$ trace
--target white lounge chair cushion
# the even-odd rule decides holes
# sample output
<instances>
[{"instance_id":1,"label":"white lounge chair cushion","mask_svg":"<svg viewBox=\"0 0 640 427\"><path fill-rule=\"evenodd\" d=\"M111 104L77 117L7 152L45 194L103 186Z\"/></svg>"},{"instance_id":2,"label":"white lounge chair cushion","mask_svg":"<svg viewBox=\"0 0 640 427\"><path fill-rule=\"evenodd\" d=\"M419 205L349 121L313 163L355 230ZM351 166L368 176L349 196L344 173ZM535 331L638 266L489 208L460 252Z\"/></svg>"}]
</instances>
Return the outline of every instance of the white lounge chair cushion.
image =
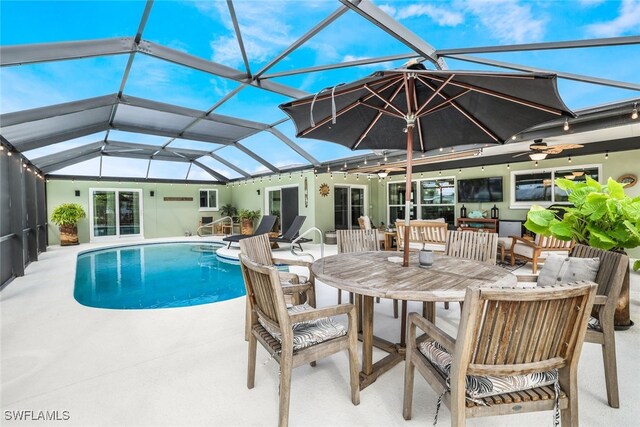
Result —
<instances>
[{"instance_id":1,"label":"white lounge chair cushion","mask_svg":"<svg viewBox=\"0 0 640 427\"><path fill-rule=\"evenodd\" d=\"M346 335L346 328L329 317L324 317L314 321L302 322L293 324L293 347L294 351L321 343L336 338ZM309 304L305 303L301 305L288 307L289 314L293 314L313 309ZM271 328L264 323L259 319L258 320L265 329L277 340L281 343L281 333Z\"/></svg>"},{"instance_id":2,"label":"white lounge chair cushion","mask_svg":"<svg viewBox=\"0 0 640 427\"><path fill-rule=\"evenodd\" d=\"M510 237L499 237L498 240L498 246L502 246L506 249L504 250L510 250L512 245L513 239Z\"/></svg>"},{"instance_id":3,"label":"white lounge chair cushion","mask_svg":"<svg viewBox=\"0 0 640 427\"><path fill-rule=\"evenodd\" d=\"M600 258L583 258L563 256L556 254L551 254L546 260L540 272L537 280L538 286L549 286L581 280L590 281L595 281L600 263Z\"/></svg>"},{"instance_id":4,"label":"white lounge chair cushion","mask_svg":"<svg viewBox=\"0 0 640 427\"><path fill-rule=\"evenodd\" d=\"M506 376L502 377L494 376L480 376L466 375L466 395L473 399L540 387L550 385L556 382L558 378L558 372L556 368L548 371L523 375ZM419 345L419 350L445 377L449 378L452 356L439 343L433 340L426 340Z\"/></svg>"}]
</instances>

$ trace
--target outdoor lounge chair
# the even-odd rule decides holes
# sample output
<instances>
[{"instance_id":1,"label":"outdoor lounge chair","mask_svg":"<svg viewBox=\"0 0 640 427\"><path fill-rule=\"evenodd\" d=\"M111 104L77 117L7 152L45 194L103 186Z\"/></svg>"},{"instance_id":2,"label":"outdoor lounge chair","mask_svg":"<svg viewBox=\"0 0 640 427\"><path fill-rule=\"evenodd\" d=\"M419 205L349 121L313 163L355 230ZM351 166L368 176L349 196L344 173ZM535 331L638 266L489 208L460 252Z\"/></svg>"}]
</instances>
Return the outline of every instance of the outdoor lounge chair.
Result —
<instances>
[{"instance_id":1,"label":"outdoor lounge chair","mask_svg":"<svg viewBox=\"0 0 640 427\"><path fill-rule=\"evenodd\" d=\"M241 240L246 238L255 236L267 233L269 233L275 224L277 217L270 215L264 215L261 220L253 235L233 235L223 238L223 241L229 242L228 247L229 249L232 243L237 243Z\"/></svg>"},{"instance_id":2,"label":"outdoor lounge chair","mask_svg":"<svg viewBox=\"0 0 640 427\"><path fill-rule=\"evenodd\" d=\"M251 333L249 339L247 385L249 389L254 389L257 345L259 342L280 366L279 395L279 427L288 426L292 372L293 368L309 363L314 367L316 361L347 349L349 357L349 373L352 404L356 405L360 404L357 345L357 319L355 307L350 304L337 305L318 309L305 305L294 306L288 309L285 300L277 269L273 266L266 266L250 261L246 255L240 254L242 272L247 292L247 298L250 303L250 323ZM345 315L349 318L347 327L335 321L333 316ZM311 414L306 407L298 419L303 420ZM244 253L247 240L243 240L240 244Z\"/></svg>"},{"instance_id":3,"label":"outdoor lounge chair","mask_svg":"<svg viewBox=\"0 0 640 427\"><path fill-rule=\"evenodd\" d=\"M403 415L406 420L411 419L415 369L421 374L440 397L438 401L450 408L452 426L465 426L466 418L524 413L534 411L554 410L556 417L560 411L562 426L578 426L578 362L587 329L587 322L594 302L597 284L583 281L543 288L523 289L509 289L474 286L467 288L457 339L452 338L432 323L415 313L410 313L407 337ZM427 334L417 338L417 328Z\"/></svg>"},{"instance_id":4,"label":"outdoor lounge chair","mask_svg":"<svg viewBox=\"0 0 640 427\"><path fill-rule=\"evenodd\" d=\"M306 219L306 216L296 216L289 227L284 234L278 237L270 237L270 242L275 243L287 243L291 244L295 240L298 235L300 230ZM302 238L296 242L302 252L302 249L301 243L312 241L311 239Z\"/></svg>"}]
</instances>

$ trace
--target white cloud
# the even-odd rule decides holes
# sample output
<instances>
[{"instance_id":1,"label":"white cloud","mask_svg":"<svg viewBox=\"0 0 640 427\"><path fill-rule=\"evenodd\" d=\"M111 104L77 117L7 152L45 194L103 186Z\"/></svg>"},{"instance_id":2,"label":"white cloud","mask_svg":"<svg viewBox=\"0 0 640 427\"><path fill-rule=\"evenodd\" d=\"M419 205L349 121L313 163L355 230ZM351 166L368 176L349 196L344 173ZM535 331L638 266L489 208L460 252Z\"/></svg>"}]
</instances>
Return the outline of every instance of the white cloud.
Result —
<instances>
[{"instance_id":1,"label":"white cloud","mask_svg":"<svg viewBox=\"0 0 640 427\"><path fill-rule=\"evenodd\" d=\"M487 30L492 33L495 38L505 43L521 43L538 41L543 39L546 24L548 20L546 17L536 17L532 11L530 4L520 4L516 1L506 0L471 0L463 4L468 12L474 15Z\"/></svg>"},{"instance_id":2,"label":"white cloud","mask_svg":"<svg viewBox=\"0 0 640 427\"><path fill-rule=\"evenodd\" d=\"M596 37L613 37L620 36L624 34L636 33L640 32L640 1L634 0L623 0L620 9L619 14L615 19L587 26L587 32Z\"/></svg>"},{"instance_id":3,"label":"white cloud","mask_svg":"<svg viewBox=\"0 0 640 427\"><path fill-rule=\"evenodd\" d=\"M455 11L450 8L446 8L435 6L432 4L414 4L397 9L394 7L386 4L379 7L383 10L383 11L398 20L427 16L439 25L442 26L456 26L464 22L464 17L462 13Z\"/></svg>"},{"instance_id":4,"label":"white cloud","mask_svg":"<svg viewBox=\"0 0 640 427\"><path fill-rule=\"evenodd\" d=\"M235 2L234 7L239 24L245 50L250 62L266 62L290 44L296 39L290 34L291 26L286 23L286 19L290 5L286 2L275 2L267 1L259 4L258 8L255 2ZM214 37L210 44L212 51L212 61L231 66L243 68L243 62L240 50L231 19L225 2L218 2L204 3L198 2L193 4L203 13L211 15L217 20L221 20L227 30L227 34Z\"/></svg>"},{"instance_id":5,"label":"white cloud","mask_svg":"<svg viewBox=\"0 0 640 427\"><path fill-rule=\"evenodd\" d=\"M581 5L585 7L592 7L597 6L605 2L605 0L578 0Z\"/></svg>"}]
</instances>

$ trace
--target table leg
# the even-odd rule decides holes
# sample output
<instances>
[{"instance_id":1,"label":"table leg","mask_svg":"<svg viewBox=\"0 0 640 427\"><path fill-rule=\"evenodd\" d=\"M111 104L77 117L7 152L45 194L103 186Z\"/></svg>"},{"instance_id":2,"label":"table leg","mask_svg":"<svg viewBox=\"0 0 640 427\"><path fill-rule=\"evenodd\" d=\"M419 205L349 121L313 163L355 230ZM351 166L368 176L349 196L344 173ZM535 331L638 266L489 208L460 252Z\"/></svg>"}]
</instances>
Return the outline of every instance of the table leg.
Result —
<instances>
[{"instance_id":1,"label":"table leg","mask_svg":"<svg viewBox=\"0 0 640 427\"><path fill-rule=\"evenodd\" d=\"M370 375L373 371L373 297L369 296L363 296L363 328L362 361L362 370L365 375Z\"/></svg>"},{"instance_id":2,"label":"table leg","mask_svg":"<svg viewBox=\"0 0 640 427\"><path fill-rule=\"evenodd\" d=\"M363 322L362 301L362 296L358 294L355 294L355 305L357 316L358 321L357 322L358 332L362 334L363 328Z\"/></svg>"}]
</instances>

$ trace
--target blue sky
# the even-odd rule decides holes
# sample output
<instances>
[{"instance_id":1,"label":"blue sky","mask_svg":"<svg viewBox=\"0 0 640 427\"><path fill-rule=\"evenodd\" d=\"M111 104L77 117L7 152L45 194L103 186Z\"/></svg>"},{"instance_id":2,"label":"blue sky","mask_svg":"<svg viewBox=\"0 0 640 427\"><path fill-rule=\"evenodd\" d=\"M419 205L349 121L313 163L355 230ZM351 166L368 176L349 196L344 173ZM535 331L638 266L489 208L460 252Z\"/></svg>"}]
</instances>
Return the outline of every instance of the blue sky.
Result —
<instances>
[{"instance_id":1,"label":"blue sky","mask_svg":"<svg viewBox=\"0 0 640 427\"><path fill-rule=\"evenodd\" d=\"M380 8L437 49L640 35L640 0L604 1L593 0L553 1L479 0L455 1L374 1ZM145 3L140 1L4 1L0 1L0 43L8 45L96 39L135 35ZM128 56L120 55L1 68L0 73L0 112L5 113L114 93L118 90ZM143 34L144 39L244 71L226 2L156 1ZM252 72L256 72L304 33L339 7L338 1L267 1L234 1ZM379 56L410 53L408 48L353 12L348 12L266 73ZM202 110L207 109L236 87L237 83L150 57L137 54L124 93L130 95ZM485 58L560 71L639 83L640 45L630 46L480 55ZM285 116L276 106L289 98L248 87L215 112L271 124ZM312 93L329 86L358 79L378 69L398 67L405 61L278 78L273 80ZM560 94L568 106L574 109L637 97L637 92L569 81L559 80ZM244 141L248 147L278 166L305 163L303 159L271 134L262 133ZM295 138L292 124L285 123L277 127L321 161L351 155L347 149L330 143ZM227 147L217 152L251 173L262 169L261 165L235 148ZM103 132L27 153L30 158L103 139ZM152 176L182 178L188 166L164 163L153 167ZM126 141L163 144L168 138L113 132L110 137ZM109 174L118 174L131 169L131 165L141 161L108 159ZM454 60L446 60L450 69L497 69ZM96 159L60 173L95 172ZM239 175L211 159L206 164L233 178ZM208 149L205 144L179 140L175 145L187 148ZM209 175L199 170L191 170L190 179L208 179Z\"/></svg>"}]
</instances>

